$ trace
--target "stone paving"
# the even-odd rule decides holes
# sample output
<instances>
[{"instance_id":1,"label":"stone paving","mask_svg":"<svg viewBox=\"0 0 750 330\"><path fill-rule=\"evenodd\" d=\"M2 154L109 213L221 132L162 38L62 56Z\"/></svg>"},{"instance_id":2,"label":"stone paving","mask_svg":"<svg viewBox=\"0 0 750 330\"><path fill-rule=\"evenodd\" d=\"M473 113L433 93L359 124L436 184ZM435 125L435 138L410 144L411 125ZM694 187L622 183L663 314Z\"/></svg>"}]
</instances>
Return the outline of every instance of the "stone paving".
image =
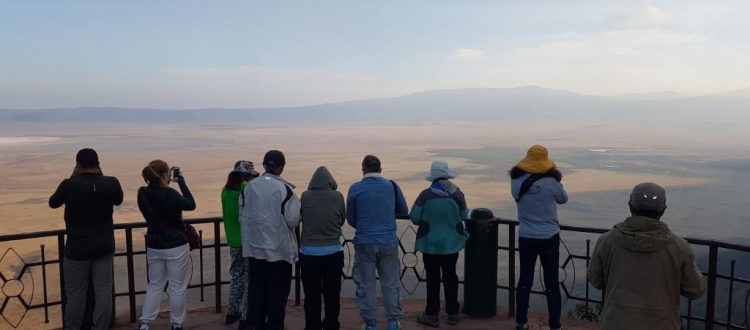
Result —
<instances>
[{"instance_id":1,"label":"stone paving","mask_svg":"<svg viewBox=\"0 0 750 330\"><path fill-rule=\"evenodd\" d=\"M515 323L513 318L509 317L507 311L501 307L498 311L497 316L486 319L473 319L462 315L462 320L458 325L452 326L446 325L447 317L443 312L440 316L442 320L439 329L463 330L468 329L478 330L501 329L514 329ZM214 329L221 330L238 328L236 323L230 326L224 325L224 314L215 313L211 310L190 310L184 328L188 330L205 330ZM401 321L402 329L434 329L416 323L416 317L424 310L424 300L418 299L405 299L404 303L405 313ZM355 301L351 298L342 298L342 306L340 320L343 329L355 330L361 327L362 322L359 316ZM287 309L286 322L286 329L293 330L304 329L304 311L302 306L294 306L291 302ZM568 319L562 321L563 329L599 329L598 325L594 323ZM529 315L530 329L547 329L547 315ZM152 330L169 330L168 317L168 312L163 312L152 326ZM114 328L121 330L138 328L135 324L126 324ZM382 303L379 310L381 317L381 329L385 322L383 315Z\"/></svg>"}]
</instances>

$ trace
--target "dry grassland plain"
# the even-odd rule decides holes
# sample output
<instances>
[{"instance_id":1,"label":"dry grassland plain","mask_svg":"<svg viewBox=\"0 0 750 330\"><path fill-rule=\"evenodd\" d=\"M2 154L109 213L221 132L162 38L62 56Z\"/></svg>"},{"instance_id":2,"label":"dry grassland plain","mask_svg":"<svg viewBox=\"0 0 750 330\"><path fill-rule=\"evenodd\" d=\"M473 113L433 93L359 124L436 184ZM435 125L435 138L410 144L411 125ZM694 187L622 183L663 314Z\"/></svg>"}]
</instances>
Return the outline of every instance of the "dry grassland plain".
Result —
<instances>
[{"instance_id":1,"label":"dry grassland plain","mask_svg":"<svg viewBox=\"0 0 750 330\"><path fill-rule=\"evenodd\" d=\"M538 143L546 145L564 175L563 182L570 196L569 203L559 207L561 224L608 228L628 216L627 199L629 190L638 182L653 181L667 187L669 208L665 221L679 234L747 243L746 187L750 185L747 141L750 133L737 131L722 135L689 131L679 128L647 131L640 127L613 127L605 125L564 126L549 124L518 125L502 124L465 125L268 127L236 124L216 125L165 125L126 126L118 125L13 125L0 128L0 235L64 228L63 209L50 209L46 202L61 180L69 176L73 168L75 154L80 148L93 147L99 152L103 173L118 177L125 192L125 202L115 210L115 223L142 221L135 201L137 189L144 184L140 172L151 159L162 159L181 168L198 204L196 211L184 213L185 217L221 216L220 190L235 160L248 159L259 165L265 152L270 149L281 149L286 155L288 162L283 176L297 185L296 194L302 194L317 166L325 165L331 170L345 195L350 185L361 178L360 161L365 154L373 154L382 158L384 175L400 183L410 204L428 184L424 178L433 159L446 159L461 175L454 180L465 193L470 208L483 207L492 209L499 217L515 218L515 205L509 193L508 169L524 156L527 146ZM0 243L0 251L15 250L27 263L40 260L40 244L46 244L48 256L57 256L55 238ZM145 286L145 259L135 256L136 290ZM118 322L127 322L127 300L118 299ZM37 309L27 316L26 324L41 324L43 314ZM569 235L572 249L583 250L582 237ZM17 317L25 313L21 306L9 306L4 313ZM127 288L126 276L115 275L118 293ZM52 308L50 328L59 325L59 308ZM142 231L134 231L135 249L143 249ZM191 306L208 306L198 302L197 290L192 290L189 299ZM22 268L4 261L2 267L10 275ZM124 233L117 232L118 251L124 251ZM117 270L125 269L125 258L116 258ZM48 278L57 279L57 267L49 267ZM59 299L59 290L54 284L49 299ZM500 274L507 274L507 260L500 263ZM212 267L206 267L206 279L213 279ZM194 284L200 267L196 261L193 271ZM38 268L32 271L36 282L42 277ZM211 237L211 226L204 226L207 237ZM350 238L353 230L347 226L344 233ZM405 246L411 245L412 237L405 237ZM210 252L204 262L213 265ZM228 254L222 257L225 266L229 261ZM33 301L41 302L38 293ZM33 285L27 277L24 284ZM404 233L405 223L399 226Z\"/></svg>"},{"instance_id":2,"label":"dry grassland plain","mask_svg":"<svg viewBox=\"0 0 750 330\"><path fill-rule=\"evenodd\" d=\"M672 189L717 185L721 179L708 171L684 170L680 160L687 157L696 161L730 159L739 157L729 152L717 157L721 151L714 148L716 141L667 131L634 137L632 128L615 129L607 126L507 125L500 124L462 125L309 127L301 126L269 127L229 124L225 125L150 125L134 127L110 126L53 126L33 125L4 128L0 138L0 233L5 234L63 228L62 209L50 210L45 202L61 180L69 175L74 165L74 153L83 146L98 149L104 174L117 176L125 189L125 201L116 211L115 222L142 221L135 202L137 188L144 185L139 172L151 159L162 159L181 168L197 200L197 211L185 213L186 217L220 216L220 189L234 161L245 158L259 164L265 151L280 148L288 157L284 176L297 185L296 193L303 192L316 166L324 165L331 169L344 195L350 185L361 177L360 162L365 154L376 154L382 159L384 175L400 183L410 203L427 184L423 179L433 159L444 158L463 175L455 180L465 193L470 207L487 207L506 217L514 217L515 207L510 196L506 171L523 156L527 147L536 143L546 144L565 176L564 183L571 196L571 202L582 201L608 193L616 193L624 199L632 185L645 181L654 181ZM562 222L608 227L627 215L626 200L620 200L608 205L594 205L596 209L611 210L612 218L593 223L575 214L575 219L562 218ZM674 164L665 164L667 156L674 158Z\"/></svg>"}]
</instances>

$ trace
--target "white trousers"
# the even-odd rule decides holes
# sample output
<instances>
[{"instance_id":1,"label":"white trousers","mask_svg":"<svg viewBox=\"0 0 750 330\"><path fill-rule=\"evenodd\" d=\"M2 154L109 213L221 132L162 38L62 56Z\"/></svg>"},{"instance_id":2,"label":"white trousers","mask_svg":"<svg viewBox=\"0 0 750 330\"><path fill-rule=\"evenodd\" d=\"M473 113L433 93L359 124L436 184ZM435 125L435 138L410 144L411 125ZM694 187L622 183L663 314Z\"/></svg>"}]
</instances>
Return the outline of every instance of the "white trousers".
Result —
<instances>
[{"instance_id":1,"label":"white trousers","mask_svg":"<svg viewBox=\"0 0 750 330\"><path fill-rule=\"evenodd\" d=\"M149 322L155 320L160 310L163 293L165 285L168 280L168 284L166 292L169 296L170 319L171 323L180 325L184 322L186 315L186 291L190 280L192 264L190 258L189 244L185 245L169 249L147 249L147 260L149 281L146 288L146 294L142 308L140 320Z\"/></svg>"}]
</instances>

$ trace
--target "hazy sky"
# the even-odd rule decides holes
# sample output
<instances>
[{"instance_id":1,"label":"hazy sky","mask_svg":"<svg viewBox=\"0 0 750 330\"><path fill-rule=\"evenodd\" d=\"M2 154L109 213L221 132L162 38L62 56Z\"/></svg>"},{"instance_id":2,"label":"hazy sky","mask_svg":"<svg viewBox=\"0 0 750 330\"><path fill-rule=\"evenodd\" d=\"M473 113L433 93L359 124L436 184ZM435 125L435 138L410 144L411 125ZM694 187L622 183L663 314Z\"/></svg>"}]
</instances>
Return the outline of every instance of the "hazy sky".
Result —
<instances>
[{"instance_id":1,"label":"hazy sky","mask_svg":"<svg viewBox=\"0 0 750 330\"><path fill-rule=\"evenodd\" d=\"M65 1L0 0L0 107L34 108L39 107L105 106L186 108L209 107L244 107L298 105L398 95L438 88L542 86L600 95L673 90L685 93L711 93L750 87L750 0L695 1L691 0L653 1L625 0L469 1L350 1L204 1L111 0Z\"/></svg>"}]
</instances>

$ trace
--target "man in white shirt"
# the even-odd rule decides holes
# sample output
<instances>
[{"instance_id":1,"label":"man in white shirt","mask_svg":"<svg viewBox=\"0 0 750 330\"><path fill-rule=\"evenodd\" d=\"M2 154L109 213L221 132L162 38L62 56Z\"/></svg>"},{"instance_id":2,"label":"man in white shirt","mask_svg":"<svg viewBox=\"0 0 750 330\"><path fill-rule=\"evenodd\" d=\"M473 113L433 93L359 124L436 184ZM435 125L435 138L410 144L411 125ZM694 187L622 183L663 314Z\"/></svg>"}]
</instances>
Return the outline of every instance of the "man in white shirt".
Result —
<instances>
[{"instance_id":1,"label":"man in white shirt","mask_svg":"<svg viewBox=\"0 0 750 330\"><path fill-rule=\"evenodd\" d=\"M301 202L292 190L296 187L281 177L285 164L285 158L282 152L272 149L265 154L263 162L265 174L249 182L240 201L240 220L243 256L249 259L248 316L247 325L248 329L284 329L284 323L286 303L291 288L292 266L297 259L298 249L294 229L299 225Z\"/></svg>"}]
</instances>

